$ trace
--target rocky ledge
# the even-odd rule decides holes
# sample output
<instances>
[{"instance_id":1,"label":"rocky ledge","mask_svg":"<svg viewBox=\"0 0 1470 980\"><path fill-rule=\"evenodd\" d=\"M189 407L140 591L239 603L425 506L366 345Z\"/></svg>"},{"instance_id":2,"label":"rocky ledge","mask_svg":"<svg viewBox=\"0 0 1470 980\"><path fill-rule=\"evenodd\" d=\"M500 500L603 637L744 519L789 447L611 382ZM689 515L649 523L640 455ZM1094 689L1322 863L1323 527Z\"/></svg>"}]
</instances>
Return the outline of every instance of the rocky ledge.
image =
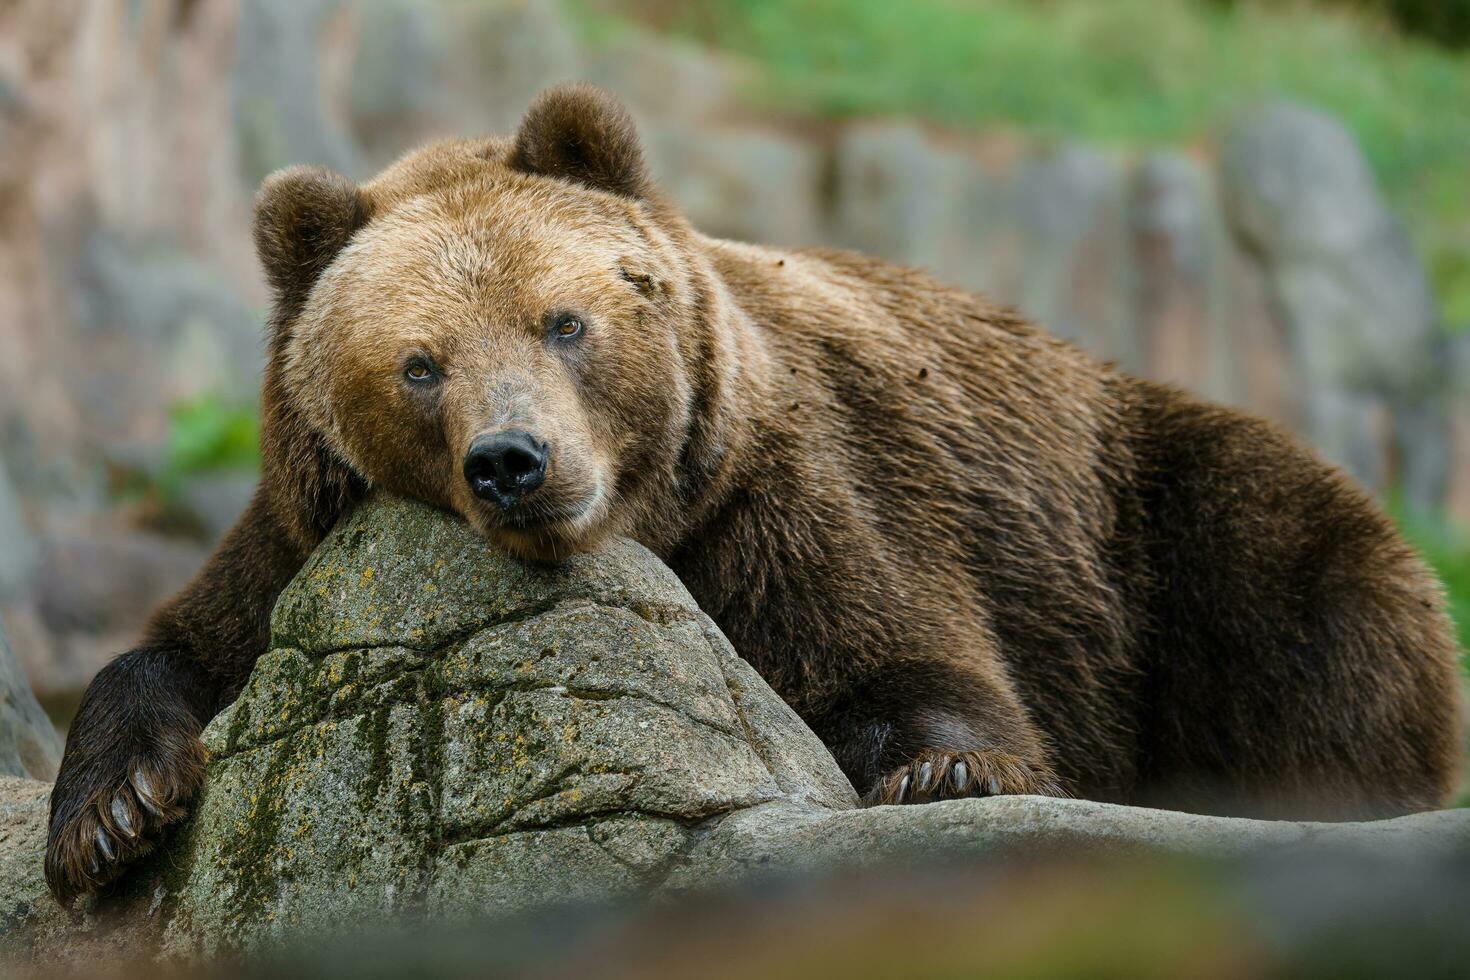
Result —
<instances>
[{"instance_id":1,"label":"rocky ledge","mask_svg":"<svg viewBox=\"0 0 1470 980\"><path fill-rule=\"evenodd\" d=\"M1318 825L1222 819L1077 801L1017 797L865 809L821 743L737 654L670 572L641 546L623 540L555 567L524 564L497 554L458 520L420 505L380 496L364 505L320 547L275 608L272 645L237 702L206 729L210 772L190 823L90 914L67 917L51 903L40 880L47 784L23 779L0 780L0 925L12 950L52 947L63 934L70 952L126 934L126 946L188 954L263 947L293 931L416 916L494 915L555 903L694 890L747 877L940 853L989 854L1014 850L1161 851L1220 856L1311 841L1446 852L1470 850L1470 811L1446 811L1369 824Z\"/></svg>"}]
</instances>

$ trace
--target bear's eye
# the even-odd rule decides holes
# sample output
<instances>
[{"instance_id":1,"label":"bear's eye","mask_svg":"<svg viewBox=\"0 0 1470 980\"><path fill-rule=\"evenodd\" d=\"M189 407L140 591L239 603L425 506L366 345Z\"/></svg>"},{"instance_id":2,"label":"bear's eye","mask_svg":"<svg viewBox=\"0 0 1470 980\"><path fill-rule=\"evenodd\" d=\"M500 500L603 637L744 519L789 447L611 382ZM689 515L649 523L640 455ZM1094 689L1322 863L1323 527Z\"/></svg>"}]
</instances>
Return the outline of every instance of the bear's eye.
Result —
<instances>
[{"instance_id":1,"label":"bear's eye","mask_svg":"<svg viewBox=\"0 0 1470 980\"><path fill-rule=\"evenodd\" d=\"M412 382L420 384L428 382L434 379L435 373L432 367L424 360L416 358L409 361L405 366L403 374L406 379Z\"/></svg>"},{"instance_id":2,"label":"bear's eye","mask_svg":"<svg viewBox=\"0 0 1470 980\"><path fill-rule=\"evenodd\" d=\"M552 324L552 333L555 338L565 340L575 338L583 332L584 326L582 321L576 315L564 313L555 317Z\"/></svg>"}]
</instances>

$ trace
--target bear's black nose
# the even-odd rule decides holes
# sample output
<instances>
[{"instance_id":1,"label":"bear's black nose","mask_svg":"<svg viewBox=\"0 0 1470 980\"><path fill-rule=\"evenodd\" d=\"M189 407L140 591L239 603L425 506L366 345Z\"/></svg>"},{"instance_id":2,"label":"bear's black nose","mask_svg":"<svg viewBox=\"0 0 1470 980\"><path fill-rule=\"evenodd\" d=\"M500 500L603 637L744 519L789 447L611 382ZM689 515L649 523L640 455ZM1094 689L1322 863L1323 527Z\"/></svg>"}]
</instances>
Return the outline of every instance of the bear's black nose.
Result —
<instances>
[{"instance_id":1,"label":"bear's black nose","mask_svg":"<svg viewBox=\"0 0 1470 980\"><path fill-rule=\"evenodd\" d=\"M544 482L548 455L548 444L521 430L507 430L501 432L478 436L472 443L464 460L463 471L473 493L479 498L492 501L507 510L522 496L537 488Z\"/></svg>"}]
</instances>

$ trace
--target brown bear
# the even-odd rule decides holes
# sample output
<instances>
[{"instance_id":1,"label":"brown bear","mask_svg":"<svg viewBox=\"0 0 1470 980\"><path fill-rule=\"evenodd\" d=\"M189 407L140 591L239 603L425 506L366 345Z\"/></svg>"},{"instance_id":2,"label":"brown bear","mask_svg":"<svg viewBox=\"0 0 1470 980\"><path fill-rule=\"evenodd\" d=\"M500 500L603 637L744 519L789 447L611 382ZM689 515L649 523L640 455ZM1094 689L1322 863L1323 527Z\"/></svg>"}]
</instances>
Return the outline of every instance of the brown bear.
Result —
<instances>
[{"instance_id":1,"label":"brown bear","mask_svg":"<svg viewBox=\"0 0 1470 980\"><path fill-rule=\"evenodd\" d=\"M143 641L96 676L71 730L53 798L46 874L59 899L104 886L181 817L205 770L200 728L236 695L266 644L272 603L328 529L367 487L381 487L456 512L493 542L531 560L551 560L625 534L663 557L747 659L816 731L869 802L908 803L986 794L1062 794L1244 815L1382 816L1441 806L1450 794L1457 756L1456 651L1434 579L1359 488L1269 424L1117 372L1005 310L908 269L838 251L773 249L713 239L695 232L651 185L628 113L600 90L575 85L543 94L512 138L441 142L410 155L364 186L320 169L296 168L269 177L258 197L254 238L275 297L262 406L263 474L257 496L193 583L154 615Z\"/></svg>"}]
</instances>

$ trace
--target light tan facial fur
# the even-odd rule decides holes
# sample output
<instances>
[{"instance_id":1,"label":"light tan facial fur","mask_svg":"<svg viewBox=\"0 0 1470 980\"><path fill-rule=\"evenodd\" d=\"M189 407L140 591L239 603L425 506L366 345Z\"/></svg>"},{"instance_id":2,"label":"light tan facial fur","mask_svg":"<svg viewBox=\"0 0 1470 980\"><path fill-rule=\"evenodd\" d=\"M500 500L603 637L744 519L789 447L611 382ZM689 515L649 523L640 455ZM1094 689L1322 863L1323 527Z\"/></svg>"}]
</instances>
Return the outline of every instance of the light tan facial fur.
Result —
<instances>
[{"instance_id":1,"label":"light tan facial fur","mask_svg":"<svg viewBox=\"0 0 1470 980\"><path fill-rule=\"evenodd\" d=\"M594 546L610 532L629 533L638 508L623 506L623 496L667 463L665 447L682 441L691 406L679 341L680 261L631 201L604 193L514 173L486 155L483 140L439 144L417 154L439 163L433 189L404 188L399 172L420 173L422 161L408 160L362 190L375 215L323 273L303 309L287 353L286 382L299 391L315 391L305 410L332 447L365 481L457 511L495 542L526 557L550 558ZM459 466L475 437L512 429L527 431L550 446L546 482L509 512L473 496ZM429 383L414 383L404 371L420 361L433 367ZM575 317L580 334L567 339L556 334L557 317Z\"/></svg>"}]
</instances>

